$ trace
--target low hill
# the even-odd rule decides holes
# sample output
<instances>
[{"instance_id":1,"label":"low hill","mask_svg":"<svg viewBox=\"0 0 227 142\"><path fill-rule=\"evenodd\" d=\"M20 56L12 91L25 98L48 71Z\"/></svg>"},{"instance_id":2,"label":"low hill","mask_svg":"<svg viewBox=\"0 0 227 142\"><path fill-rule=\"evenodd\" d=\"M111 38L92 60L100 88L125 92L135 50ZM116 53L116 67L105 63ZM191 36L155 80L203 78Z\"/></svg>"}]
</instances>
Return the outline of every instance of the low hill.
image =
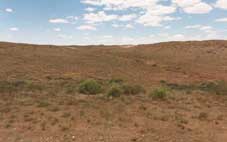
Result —
<instances>
[{"instance_id":1,"label":"low hill","mask_svg":"<svg viewBox=\"0 0 227 142\"><path fill-rule=\"evenodd\" d=\"M79 80L85 78L94 78L104 80L114 78L121 78L130 82L134 82L141 83L145 85L149 85L157 83L161 80L167 80L171 82L197 82L207 80L227 80L227 41L189 41L187 42L171 42L147 45L143 45L133 46L129 48L124 48L121 46L86 46L82 47L78 46L62 46L40 45L19 44L13 43L0 43L0 64L1 68L0 73L0 79L24 79L45 80L48 78L62 78Z\"/></svg>"},{"instance_id":2,"label":"low hill","mask_svg":"<svg viewBox=\"0 0 227 142\"><path fill-rule=\"evenodd\" d=\"M147 45L127 46L67 46L37 45L10 43L0 43L0 142L153 142L226 142L227 138L227 47L227 41L190 41L186 42L171 42Z\"/></svg>"}]
</instances>

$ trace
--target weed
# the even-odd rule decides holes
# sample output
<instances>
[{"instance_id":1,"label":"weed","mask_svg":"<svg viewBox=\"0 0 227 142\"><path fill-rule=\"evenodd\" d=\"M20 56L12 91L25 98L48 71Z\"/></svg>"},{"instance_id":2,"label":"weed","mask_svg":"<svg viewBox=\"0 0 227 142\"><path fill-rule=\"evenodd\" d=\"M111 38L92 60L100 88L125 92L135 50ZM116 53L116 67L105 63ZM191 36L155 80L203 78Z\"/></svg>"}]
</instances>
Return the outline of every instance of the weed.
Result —
<instances>
[{"instance_id":1,"label":"weed","mask_svg":"<svg viewBox=\"0 0 227 142\"><path fill-rule=\"evenodd\" d=\"M122 88L124 94L129 95L136 95L141 93L145 93L145 90L142 86L138 85L123 85Z\"/></svg>"},{"instance_id":2,"label":"weed","mask_svg":"<svg viewBox=\"0 0 227 142\"><path fill-rule=\"evenodd\" d=\"M101 93L102 89L101 85L96 81L91 79L87 80L86 80L80 83L79 86L79 92L83 94L89 94L93 95L96 94Z\"/></svg>"},{"instance_id":3,"label":"weed","mask_svg":"<svg viewBox=\"0 0 227 142\"><path fill-rule=\"evenodd\" d=\"M65 131L69 130L69 127L65 126L61 126L61 131Z\"/></svg>"},{"instance_id":4,"label":"weed","mask_svg":"<svg viewBox=\"0 0 227 142\"><path fill-rule=\"evenodd\" d=\"M41 125L40 125L42 130L45 131L46 129L46 122L42 122Z\"/></svg>"},{"instance_id":5,"label":"weed","mask_svg":"<svg viewBox=\"0 0 227 142\"><path fill-rule=\"evenodd\" d=\"M56 125L59 121L57 118L54 118L51 123L52 126Z\"/></svg>"},{"instance_id":6,"label":"weed","mask_svg":"<svg viewBox=\"0 0 227 142\"><path fill-rule=\"evenodd\" d=\"M24 87L26 83L23 81L16 81L12 82L6 81L0 81L0 92L5 93L5 92L9 92L10 93L19 91L19 89Z\"/></svg>"},{"instance_id":7,"label":"weed","mask_svg":"<svg viewBox=\"0 0 227 142\"><path fill-rule=\"evenodd\" d=\"M163 87L159 87L161 88L154 89L150 94L151 97L155 99L165 99L168 93L168 89Z\"/></svg>"},{"instance_id":8,"label":"weed","mask_svg":"<svg viewBox=\"0 0 227 142\"><path fill-rule=\"evenodd\" d=\"M67 118L71 116L71 113L66 112L63 114L62 115L63 118Z\"/></svg>"},{"instance_id":9,"label":"weed","mask_svg":"<svg viewBox=\"0 0 227 142\"><path fill-rule=\"evenodd\" d=\"M168 83L164 80L160 80L161 85L162 84L165 84Z\"/></svg>"},{"instance_id":10,"label":"weed","mask_svg":"<svg viewBox=\"0 0 227 142\"><path fill-rule=\"evenodd\" d=\"M55 106L51 107L47 109L52 112L56 112L60 110L59 107Z\"/></svg>"},{"instance_id":11,"label":"weed","mask_svg":"<svg viewBox=\"0 0 227 142\"><path fill-rule=\"evenodd\" d=\"M37 107L48 107L50 105L47 101L41 100L43 101L39 101Z\"/></svg>"},{"instance_id":12,"label":"weed","mask_svg":"<svg viewBox=\"0 0 227 142\"><path fill-rule=\"evenodd\" d=\"M112 79L108 82L111 84L123 84L124 81L121 79Z\"/></svg>"},{"instance_id":13,"label":"weed","mask_svg":"<svg viewBox=\"0 0 227 142\"><path fill-rule=\"evenodd\" d=\"M24 80L20 81L22 80L17 80L15 81L0 81L0 92L5 93L9 93L23 91L40 91L44 89L44 86L38 83L31 82L31 81Z\"/></svg>"},{"instance_id":14,"label":"weed","mask_svg":"<svg viewBox=\"0 0 227 142\"><path fill-rule=\"evenodd\" d=\"M203 83L199 86L200 90L201 90L214 93L218 95L227 95L227 83L224 81L218 81L216 82L211 82Z\"/></svg>"},{"instance_id":15,"label":"weed","mask_svg":"<svg viewBox=\"0 0 227 142\"><path fill-rule=\"evenodd\" d=\"M75 83L71 84L68 84L64 86L65 90L66 93L69 94L75 94L73 93L77 92L77 84L73 84Z\"/></svg>"},{"instance_id":16,"label":"weed","mask_svg":"<svg viewBox=\"0 0 227 142\"><path fill-rule=\"evenodd\" d=\"M176 90L185 91L186 91L187 94L189 94L194 90L199 90L212 93L219 95L227 95L227 83L224 81L216 81L214 82L206 82L199 84L192 84L184 85L183 83L183 85L171 83L165 83L165 85L172 89Z\"/></svg>"},{"instance_id":17,"label":"weed","mask_svg":"<svg viewBox=\"0 0 227 142\"><path fill-rule=\"evenodd\" d=\"M120 97L121 96L123 92L122 88L118 85L114 84L116 85L111 86L111 87L108 92L107 95L109 97Z\"/></svg>"},{"instance_id":18,"label":"weed","mask_svg":"<svg viewBox=\"0 0 227 142\"><path fill-rule=\"evenodd\" d=\"M11 124L7 123L5 126L5 128L10 128L11 126Z\"/></svg>"},{"instance_id":19,"label":"weed","mask_svg":"<svg viewBox=\"0 0 227 142\"><path fill-rule=\"evenodd\" d=\"M201 112L198 117L200 120L206 120L208 118L208 114L204 112Z\"/></svg>"}]
</instances>

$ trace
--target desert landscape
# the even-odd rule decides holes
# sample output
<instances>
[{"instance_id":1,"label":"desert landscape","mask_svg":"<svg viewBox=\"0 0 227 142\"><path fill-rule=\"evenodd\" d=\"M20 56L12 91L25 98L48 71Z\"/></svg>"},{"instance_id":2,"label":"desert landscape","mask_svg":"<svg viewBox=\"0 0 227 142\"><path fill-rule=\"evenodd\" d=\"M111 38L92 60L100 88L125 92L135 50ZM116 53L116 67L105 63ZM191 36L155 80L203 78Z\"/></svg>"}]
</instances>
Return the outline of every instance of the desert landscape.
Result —
<instances>
[{"instance_id":1,"label":"desert landscape","mask_svg":"<svg viewBox=\"0 0 227 142\"><path fill-rule=\"evenodd\" d=\"M72 46L36 45L4 42L0 42L0 142L123 142L226 142L227 136L227 41L221 40L170 42L129 46Z\"/></svg>"}]
</instances>

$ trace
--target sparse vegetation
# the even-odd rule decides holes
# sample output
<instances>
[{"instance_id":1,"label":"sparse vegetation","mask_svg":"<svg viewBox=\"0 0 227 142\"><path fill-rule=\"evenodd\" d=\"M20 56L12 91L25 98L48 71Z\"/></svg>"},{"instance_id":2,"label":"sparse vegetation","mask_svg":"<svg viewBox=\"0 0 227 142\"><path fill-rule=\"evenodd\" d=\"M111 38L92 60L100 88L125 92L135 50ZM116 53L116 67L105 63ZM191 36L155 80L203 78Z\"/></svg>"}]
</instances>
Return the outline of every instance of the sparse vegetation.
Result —
<instances>
[{"instance_id":1,"label":"sparse vegetation","mask_svg":"<svg viewBox=\"0 0 227 142\"><path fill-rule=\"evenodd\" d=\"M70 83L66 83L68 84L64 85L64 89L67 94L72 94L77 93L77 89L78 85L76 83L72 82Z\"/></svg>"},{"instance_id":2,"label":"sparse vegetation","mask_svg":"<svg viewBox=\"0 0 227 142\"><path fill-rule=\"evenodd\" d=\"M91 79L87 79L89 80L86 80L80 83L79 86L79 92L83 94L87 94L94 95L100 93L101 93L102 89L101 85L96 81Z\"/></svg>"},{"instance_id":3,"label":"sparse vegetation","mask_svg":"<svg viewBox=\"0 0 227 142\"><path fill-rule=\"evenodd\" d=\"M67 118L71 116L71 113L67 112L63 113L62 116L63 118Z\"/></svg>"},{"instance_id":4,"label":"sparse vegetation","mask_svg":"<svg viewBox=\"0 0 227 142\"><path fill-rule=\"evenodd\" d=\"M142 86L138 85L123 85L122 88L124 94L129 95L134 95L141 94L145 93L145 90Z\"/></svg>"},{"instance_id":5,"label":"sparse vegetation","mask_svg":"<svg viewBox=\"0 0 227 142\"><path fill-rule=\"evenodd\" d=\"M120 97L122 95L123 91L121 87L121 86L114 84L116 85L112 85L107 94L108 97Z\"/></svg>"},{"instance_id":6,"label":"sparse vegetation","mask_svg":"<svg viewBox=\"0 0 227 142\"><path fill-rule=\"evenodd\" d=\"M47 107L51 104L45 100L40 100L38 103L37 107Z\"/></svg>"},{"instance_id":7,"label":"sparse vegetation","mask_svg":"<svg viewBox=\"0 0 227 142\"><path fill-rule=\"evenodd\" d=\"M157 99L165 99L166 98L168 93L168 89L164 87L160 87L160 88L155 89L149 94L152 98Z\"/></svg>"},{"instance_id":8,"label":"sparse vegetation","mask_svg":"<svg viewBox=\"0 0 227 142\"><path fill-rule=\"evenodd\" d=\"M212 82L202 83L199 87L201 90L217 94L218 95L227 95L227 83L224 81L219 81L215 82Z\"/></svg>"},{"instance_id":9,"label":"sparse vegetation","mask_svg":"<svg viewBox=\"0 0 227 142\"><path fill-rule=\"evenodd\" d=\"M195 90L199 90L215 94L220 95L227 95L227 83L224 81L216 81L214 82L206 82L199 84L186 84L188 85L182 84L166 83L164 84L167 86L172 89L176 90L185 91L189 94L193 91Z\"/></svg>"},{"instance_id":10,"label":"sparse vegetation","mask_svg":"<svg viewBox=\"0 0 227 142\"><path fill-rule=\"evenodd\" d=\"M35 83L31 81L25 80L26 81L22 80L17 80L15 81L0 81L0 92L3 93L10 93L22 91L29 91L33 92L36 91L40 91L44 89L44 86L41 85L41 83Z\"/></svg>"},{"instance_id":11,"label":"sparse vegetation","mask_svg":"<svg viewBox=\"0 0 227 142\"><path fill-rule=\"evenodd\" d=\"M214 53L204 57L202 53L206 54L206 48L194 46L187 48L175 47L171 45L168 49L164 47L144 48L131 47L127 49L117 48L97 48L76 48L72 50L71 48L58 48L48 47L41 48L29 46L29 48L12 46L0 48L1 65L0 82L0 123L1 139L7 141L31 141L35 140L46 141L117 141L131 141L135 137L134 141L166 141L164 140L175 141L179 140L186 141L190 136L191 140L203 141L206 138L212 141L213 137L217 138L220 136L221 140L226 141L224 129L219 129L222 127L227 127L226 109L227 99L227 83L225 62L227 50L227 46L223 44L219 51L212 47L208 48ZM148 87L154 88L149 93L145 92ZM135 133L128 133L128 130L135 130ZM222 79L226 81L213 81ZM179 54L174 54L180 49ZM215 135L209 136L210 132ZM225 50L224 54L219 52ZM158 84L160 87L155 88ZM202 124L197 127L200 122Z\"/></svg>"},{"instance_id":12,"label":"sparse vegetation","mask_svg":"<svg viewBox=\"0 0 227 142\"><path fill-rule=\"evenodd\" d=\"M112 79L108 82L111 84L123 84L124 81L123 80L118 78L119 79Z\"/></svg>"},{"instance_id":13,"label":"sparse vegetation","mask_svg":"<svg viewBox=\"0 0 227 142\"><path fill-rule=\"evenodd\" d=\"M198 116L199 119L202 120L206 120L208 118L208 114L205 112L201 112Z\"/></svg>"}]
</instances>

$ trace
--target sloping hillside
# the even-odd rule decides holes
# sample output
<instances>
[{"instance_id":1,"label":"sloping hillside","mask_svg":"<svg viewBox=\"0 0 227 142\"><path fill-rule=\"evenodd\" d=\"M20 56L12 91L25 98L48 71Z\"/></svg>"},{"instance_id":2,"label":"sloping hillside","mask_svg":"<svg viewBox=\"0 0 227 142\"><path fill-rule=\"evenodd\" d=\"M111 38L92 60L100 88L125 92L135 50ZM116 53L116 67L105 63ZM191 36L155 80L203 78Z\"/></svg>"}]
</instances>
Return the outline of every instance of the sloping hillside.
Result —
<instances>
[{"instance_id":1,"label":"sloping hillside","mask_svg":"<svg viewBox=\"0 0 227 142\"><path fill-rule=\"evenodd\" d=\"M227 134L227 41L204 41L198 42L193 41L189 42L172 42L149 45L127 46L67 46L35 45L8 43L0 43L0 142L106 142L218 142L226 142Z\"/></svg>"},{"instance_id":2,"label":"sloping hillside","mask_svg":"<svg viewBox=\"0 0 227 142\"><path fill-rule=\"evenodd\" d=\"M145 85L150 85L158 82L161 80L167 80L173 82L197 82L205 80L227 80L227 41L206 41L196 42L192 41L190 42L172 42L149 45L141 45L129 48L123 48L116 46L111 46L107 47L101 46L91 47L93 46L82 47L70 46L66 47L50 46L44 46L20 44L8 43L0 43L0 64L1 68L0 73L0 79L25 79L44 80L47 78L70 78L75 79L88 78L106 79L117 78L121 78L131 82L143 83Z\"/></svg>"}]
</instances>

